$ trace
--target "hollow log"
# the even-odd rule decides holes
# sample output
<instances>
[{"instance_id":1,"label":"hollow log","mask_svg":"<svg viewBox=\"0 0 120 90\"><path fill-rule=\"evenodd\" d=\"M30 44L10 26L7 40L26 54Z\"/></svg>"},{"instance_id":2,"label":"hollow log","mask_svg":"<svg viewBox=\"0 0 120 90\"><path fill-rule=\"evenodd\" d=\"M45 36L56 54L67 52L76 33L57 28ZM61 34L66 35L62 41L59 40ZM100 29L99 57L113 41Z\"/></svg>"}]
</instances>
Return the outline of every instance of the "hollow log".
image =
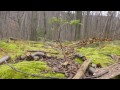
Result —
<instances>
[{"instance_id":1,"label":"hollow log","mask_svg":"<svg viewBox=\"0 0 120 90\"><path fill-rule=\"evenodd\" d=\"M84 61L80 68L77 72L76 75L71 79L82 79L86 71L86 70L91 62L92 59L87 59L89 60Z\"/></svg>"}]
</instances>

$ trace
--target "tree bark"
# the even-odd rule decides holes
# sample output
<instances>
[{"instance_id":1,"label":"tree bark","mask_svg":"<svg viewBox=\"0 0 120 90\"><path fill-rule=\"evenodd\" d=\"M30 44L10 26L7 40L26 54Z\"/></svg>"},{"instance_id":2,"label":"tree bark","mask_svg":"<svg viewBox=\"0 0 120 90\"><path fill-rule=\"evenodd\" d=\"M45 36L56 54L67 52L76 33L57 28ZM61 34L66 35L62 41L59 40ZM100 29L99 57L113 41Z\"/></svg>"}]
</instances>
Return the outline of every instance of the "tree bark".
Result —
<instances>
[{"instance_id":1,"label":"tree bark","mask_svg":"<svg viewBox=\"0 0 120 90\"><path fill-rule=\"evenodd\" d=\"M81 25L76 25L75 36L75 40L79 40L81 36L80 33L81 35ZM82 18L82 11L76 11L76 19L81 21L80 22L81 24Z\"/></svg>"}]
</instances>

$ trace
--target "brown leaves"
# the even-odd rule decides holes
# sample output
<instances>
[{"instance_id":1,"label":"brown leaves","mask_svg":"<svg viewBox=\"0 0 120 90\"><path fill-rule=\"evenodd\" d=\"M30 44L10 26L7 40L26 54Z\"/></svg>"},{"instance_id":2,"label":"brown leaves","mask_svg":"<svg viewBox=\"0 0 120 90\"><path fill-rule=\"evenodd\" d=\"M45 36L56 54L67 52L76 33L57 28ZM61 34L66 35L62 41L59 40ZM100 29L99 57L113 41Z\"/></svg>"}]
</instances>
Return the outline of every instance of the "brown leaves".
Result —
<instances>
[{"instance_id":1,"label":"brown leaves","mask_svg":"<svg viewBox=\"0 0 120 90\"><path fill-rule=\"evenodd\" d=\"M77 46L82 47L83 47L89 44L97 42L108 41L112 41L112 39L110 38L98 38L92 37L94 38L90 38L86 40L82 40L77 43L76 42Z\"/></svg>"},{"instance_id":2,"label":"brown leaves","mask_svg":"<svg viewBox=\"0 0 120 90\"><path fill-rule=\"evenodd\" d=\"M70 77L68 78L72 78L76 73L80 66L79 64L72 60L68 58L67 58L66 62L64 59L60 58L53 58L49 59L42 59L42 61L44 61L48 63L48 67L49 66L55 71L53 72L57 72L64 73L67 78Z\"/></svg>"}]
</instances>

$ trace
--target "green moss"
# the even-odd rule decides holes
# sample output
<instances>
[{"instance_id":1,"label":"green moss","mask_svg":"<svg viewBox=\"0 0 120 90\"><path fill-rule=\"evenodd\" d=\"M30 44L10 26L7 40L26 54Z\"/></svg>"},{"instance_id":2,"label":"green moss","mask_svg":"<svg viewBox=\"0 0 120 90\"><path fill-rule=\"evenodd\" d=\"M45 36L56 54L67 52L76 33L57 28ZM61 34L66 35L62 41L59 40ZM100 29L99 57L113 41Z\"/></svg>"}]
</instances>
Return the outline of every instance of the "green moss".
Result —
<instances>
[{"instance_id":1,"label":"green moss","mask_svg":"<svg viewBox=\"0 0 120 90\"><path fill-rule=\"evenodd\" d=\"M80 64L84 63L83 62L81 59L77 58L74 60Z\"/></svg>"},{"instance_id":2,"label":"green moss","mask_svg":"<svg viewBox=\"0 0 120 90\"><path fill-rule=\"evenodd\" d=\"M45 45L41 42L36 44L33 44L37 42L29 41L17 41L14 43L15 42L6 43L6 41L1 41L0 44L0 48L3 48L5 52L6 52L11 56L13 60L17 57L15 56L19 56L25 54L26 50L39 50L49 52L53 52L54 53L59 52L50 47L46 48L42 47ZM0 52L0 59L3 55L4 54Z\"/></svg>"},{"instance_id":3,"label":"green moss","mask_svg":"<svg viewBox=\"0 0 120 90\"><path fill-rule=\"evenodd\" d=\"M64 78L64 75L60 73L53 73L51 68L47 66L47 64L43 62L37 61L33 61L29 62L27 61L23 61L25 62L20 62L16 64L10 64L13 66L19 69L20 70L21 70L28 73L35 74L41 74L45 76L50 76L55 77ZM0 68L0 77L6 79L38 79L39 78L40 80L41 77L35 77L28 75L22 74L24 73L17 72L9 67L10 66L5 65L1 65ZM43 71L45 71L46 70L49 72L45 74L40 73Z\"/></svg>"},{"instance_id":4,"label":"green moss","mask_svg":"<svg viewBox=\"0 0 120 90\"><path fill-rule=\"evenodd\" d=\"M91 58L93 63L99 63L104 67L108 65L113 64L114 62L111 58L106 55L107 54L113 54L120 55L120 42L118 39L117 41L107 42L98 42L91 44L90 44L85 47L81 48L77 48L75 46L74 50L76 48L77 52L81 54L86 56L87 58ZM5 40L0 42L0 46L5 52L0 52L0 58L7 54L5 53L6 51L12 58L13 61L15 57L16 59L16 56L24 55L26 52L26 50L39 50L54 53L59 53L58 55L52 54L49 55L60 57L64 58L63 57L63 55L61 51L58 51L52 48L49 44L56 44L53 42L44 42L46 43L41 42L37 43L33 41L17 41L14 43L15 42L6 43L6 41ZM50 71L47 73L42 75L47 76L62 77L60 78L64 77L64 75L60 73L53 73L51 68L46 65L46 63L41 62L37 61L33 61L29 62L25 61L24 62L20 62L16 64L11 64L14 66L19 69L29 73L38 74L42 74L42 71L46 70ZM13 70L9 67L5 65L1 65L0 68L0 78L12 78L10 79L17 78L28 78L33 79L42 78L40 77L34 77L17 72ZM68 42L63 43L63 47L64 45L68 46L72 46L77 42L70 42L66 41ZM82 64L82 60L81 60L77 58L74 60L80 64Z\"/></svg>"},{"instance_id":5,"label":"green moss","mask_svg":"<svg viewBox=\"0 0 120 90\"><path fill-rule=\"evenodd\" d=\"M111 59L111 58L104 54L111 54L109 53L119 54L120 53L119 46L107 45L102 48L97 47L93 48L89 47L83 48L78 48L77 51L81 54L85 55L87 58L91 58L93 63L97 64L98 63L99 63L104 67L113 63L115 62Z\"/></svg>"},{"instance_id":6,"label":"green moss","mask_svg":"<svg viewBox=\"0 0 120 90\"><path fill-rule=\"evenodd\" d=\"M89 44L84 47L89 47L93 48L98 47L102 44L104 43L101 42L94 42L96 43Z\"/></svg>"},{"instance_id":7,"label":"green moss","mask_svg":"<svg viewBox=\"0 0 120 90\"><path fill-rule=\"evenodd\" d=\"M109 54L113 54L120 55L120 46L116 45L107 45L99 51L102 53Z\"/></svg>"}]
</instances>

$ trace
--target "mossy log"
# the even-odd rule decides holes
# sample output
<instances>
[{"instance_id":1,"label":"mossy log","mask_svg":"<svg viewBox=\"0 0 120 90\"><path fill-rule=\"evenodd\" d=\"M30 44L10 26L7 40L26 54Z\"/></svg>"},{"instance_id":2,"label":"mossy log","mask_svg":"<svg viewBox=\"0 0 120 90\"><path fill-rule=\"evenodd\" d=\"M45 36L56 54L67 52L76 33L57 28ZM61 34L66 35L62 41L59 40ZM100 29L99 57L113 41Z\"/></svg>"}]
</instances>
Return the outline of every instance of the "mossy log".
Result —
<instances>
[{"instance_id":1,"label":"mossy log","mask_svg":"<svg viewBox=\"0 0 120 90\"><path fill-rule=\"evenodd\" d=\"M6 56L0 59L0 64L1 64L10 59L10 56Z\"/></svg>"},{"instance_id":2,"label":"mossy log","mask_svg":"<svg viewBox=\"0 0 120 90\"><path fill-rule=\"evenodd\" d=\"M78 70L76 74L72 79L82 79L88 67L91 62L92 59L87 59L89 60L84 61L79 70Z\"/></svg>"}]
</instances>

